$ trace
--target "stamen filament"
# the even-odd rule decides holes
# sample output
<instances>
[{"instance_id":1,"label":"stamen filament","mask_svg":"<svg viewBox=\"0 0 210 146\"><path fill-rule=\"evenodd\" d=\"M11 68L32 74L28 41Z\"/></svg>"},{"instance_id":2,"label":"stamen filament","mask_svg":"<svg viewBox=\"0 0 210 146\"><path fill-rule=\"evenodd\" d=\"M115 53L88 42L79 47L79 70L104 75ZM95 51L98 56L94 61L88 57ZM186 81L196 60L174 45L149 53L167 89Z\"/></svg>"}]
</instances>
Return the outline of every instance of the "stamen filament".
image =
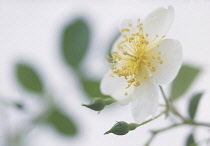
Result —
<instances>
[{"instance_id":1,"label":"stamen filament","mask_svg":"<svg viewBox=\"0 0 210 146\"><path fill-rule=\"evenodd\" d=\"M132 24L128 24L127 28L124 28L120 31L122 31L124 40L119 43L118 43L117 47L119 51L120 52L112 52L113 57L107 56L108 60L107 62L114 65L111 68L111 69L113 73L109 76L114 76L116 75L120 77L124 77L127 81L128 85L127 84L126 89L131 87L132 86L140 86L141 83L148 77L149 73L149 71L154 72L155 72L155 70L154 61L158 61L161 65L163 62L161 58L161 52L153 51L154 50L158 47L160 43L165 36L163 36L160 38L157 34L156 36L153 40L149 41L147 40L149 35L150 34L144 34L144 29L143 31L142 23L140 23L140 19L137 20L137 24L136 26ZM133 27L137 27L138 32L131 34L126 32L132 32L130 31ZM126 97L128 94L126 91L125 93Z\"/></svg>"}]
</instances>

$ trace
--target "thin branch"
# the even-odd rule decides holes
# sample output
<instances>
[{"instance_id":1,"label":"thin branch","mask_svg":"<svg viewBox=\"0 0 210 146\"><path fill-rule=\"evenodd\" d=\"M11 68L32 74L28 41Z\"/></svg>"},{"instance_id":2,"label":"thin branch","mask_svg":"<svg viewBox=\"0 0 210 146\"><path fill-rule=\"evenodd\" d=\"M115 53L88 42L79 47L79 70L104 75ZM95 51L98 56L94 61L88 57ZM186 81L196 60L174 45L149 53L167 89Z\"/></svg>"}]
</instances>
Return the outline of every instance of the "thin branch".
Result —
<instances>
[{"instance_id":1,"label":"thin branch","mask_svg":"<svg viewBox=\"0 0 210 146\"><path fill-rule=\"evenodd\" d=\"M185 120L183 124L188 125L200 126L205 127L209 127L210 129L210 123L200 122L195 121L191 120Z\"/></svg>"},{"instance_id":2,"label":"thin branch","mask_svg":"<svg viewBox=\"0 0 210 146\"><path fill-rule=\"evenodd\" d=\"M170 106L169 102L163 90L162 86L159 86L160 89L164 99L167 107L169 108Z\"/></svg>"},{"instance_id":3,"label":"thin branch","mask_svg":"<svg viewBox=\"0 0 210 146\"><path fill-rule=\"evenodd\" d=\"M148 140L144 146L149 146L153 140L155 138L156 134L152 134L152 135L149 140Z\"/></svg>"},{"instance_id":4,"label":"thin branch","mask_svg":"<svg viewBox=\"0 0 210 146\"><path fill-rule=\"evenodd\" d=\"M145 145L145 146L149 146L150 143L151 145L151 143L154 139L159 133L164 132L168 130L172 129L176 127L187 125L189 125L194 126L192 125L200 126L209 127L210 129L210 124L208 123L204 123L200 122L190 121L191 122L180 123L174 124L164 128L157 130L152 131L152 135Z\"/></svg>"},{"instance_id":5,"label":"thin branch","mask_svg":"<svg viewBox=\"0 0 210 146\"><path fill-rule=\"evenodd\" d=\"M185 121L187 119L183 117L173 105L174 104L170 103L166 96L164 91L162 87L160 85L159 87L160 89L166 104L167 110L168 112L165 112L168 114L169 110L170 111L171 111L177 116L183 120L181 121ZM167 116L169 115L165 115Z\"/></svg>"},{"instance_id":6,"label":"thin branch","mask_svg":"<svg viewBox=\"0 0 210 146\"><path fill-rule=\"evenodd\" d=\"M140 124L138 124L138 127L143 125L158 118L166 112L164 111L162 112L155 117L145 121Z\"/></svg>"},{"instance_id":7,"label":"thin branch","mask_svg":"<svg viewBox=\"0 0 210 146\"><path fill-rule=\"evenodd\" d=\"M164 128L158 130L152 131L152 135L149 140L148 140L144 146L149 146L154 139L157 135L158 134L165 131L169 130L176 127L184 125L181 123L179 124L174 124Z\"/></svg>"}]
</instances>

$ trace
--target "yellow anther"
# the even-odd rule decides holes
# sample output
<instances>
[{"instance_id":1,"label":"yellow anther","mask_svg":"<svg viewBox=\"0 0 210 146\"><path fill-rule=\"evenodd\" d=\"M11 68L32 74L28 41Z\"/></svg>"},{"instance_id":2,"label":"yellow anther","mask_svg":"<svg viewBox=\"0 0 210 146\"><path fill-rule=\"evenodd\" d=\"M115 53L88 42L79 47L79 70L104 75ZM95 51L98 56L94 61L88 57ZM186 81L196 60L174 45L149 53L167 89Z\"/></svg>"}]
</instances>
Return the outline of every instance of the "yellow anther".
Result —
<instances>
[{"instance_id":1,"label":"yellow anther","mask_svg":"<svg viewBox=\"0 0 210 146\"><path fill-rule=\"evenodd\" d=\"M119 70L115 70L115 71L112 72L114 73L119 73Z\"/></svg>"},{"instance_id":2,"label":"yellow anther","mask_svg":"<svg viewBox=\"0 0 210 146\"><path fill-rule=\"evenodd\" d=\"M152 40L148 41L148 38L149 34L145 34L142 25L144 24L140 23L140 19L138 19L137 25L136 25L132 27L136 27L137 32L133 33L132 34L130 29L129 29L132 25L133 24L128 24L126 28L121 29L123 38L123 41L122 41L117 44L117 48L119 49L119 52L112 52L112 57L108 56L106 57L110 59L111 60L106 62L110 63L114 65L111 67L112 72L111 76L116 76L120 77L125 78L127 82L127 86L126 89L135 86L139 86L148 76L150 71L151 72L155 72L155 66L152 65L156 63L156 61L161 64L164 62L161 59L161 53L156 51L155 49L160 46L160 41L163 39L157 39L158 35ZM128 95L127 91L124 95ZM141 78L138 78L140 74ZM162 38L164 37L166 36L162 36ZM131 33L126 33L129 32Z\"/></svg>"},{"instance_id":3,"label":"yellow anther","mask_svg":"<svg viewBox=\"0 0 210 146\"><path fill-rule=\"evenodd\" d=\"M134 37L130 37L130 40L134 40Z\"/></svg>"},{"instance_id":4,"label":"yellow anther","mask_svg":"<svg viewBox=\"0 0 210 146\"><path fill-rule=\"evenodd\" d=\"M162 57L157 57L157 60L160 60L161 58Z\"/></svg>"},{"instance_id":5,"label":"yellow anther","mask_svg":"<svg viewBox=\"0 0 210 146\"><path fill-rule=\"evenodd\" d=\"M123 55L127 55L129 54L125 51L124 50Z\"/></svg>"},{"instance_id":6,"label":"yellow anther","mask_svg":"<svg viewBox=\"0 0 210 146\"><path fill-rule=\"evenodd\" d=\"M133 85L136 86L136 87L140 85L140 81L137 82Z\"/></svg>"},{"instance_id":7,"label":"yellow anther","mask_svg":"<svg viewBox=\"0 0 210 146\"><path fill-rule=\"evenodd\" d=\"M151 67L151 71L154 72L155 72L155 68L153 67Z\"/></svg>"},{"instance_id":8,"label":"yellow anther","mask_svg":"<svg viewBox=\"0 0 210 146\"><path fill-rule=\"evenodd\" d=\"M127 84L129 85L125 88L127 89L133 84Z\"/></svg>"},{"instance_id":9,"label":"yellow anther","mask_svg":"<svg viewBox=\"0 0 210 146\"><path fill-rule=\"evenodd\" d=\"M138 22L140 22L140 18L138 18Z\"/></svg>"},{"instance_id":10,"label":"yellow anther","mask_svg":"<svg viewBox=\"0 0 210 146\"><path fill-rule=\"evenodd\" d=\"M112 66L111 69L111 70L115 70L117 67Z\"/></svg>"},{"instance_id":11,"label":"yellow anther","mask_svg":"<svg viewBox=\"0 0 210 146\"><path fill-rule=\"evenodd\" d=\"M126 28L128 29L125 29L125 31L130 32L130 29Z\"/></svg>"},{"instance_id":12,"label":"yellow anther","mask_svg":"<svg viewBox=\"0 0 210 146\"><path fill-rule=\"evenodd\" d=\"M124 95L128 96L126 95L128 95L127 91Z\"/></svg>"},{"instance_id":13,"label":"yellow anther","mask_svg":"<svg viewBox=\"0 0 210 146\"><path fill-rule=\"evenodd\" d=\"M122 36L125 38L127 38L127 36L125 35Z\"/></svg>"},{"instance_id":14,"label":"yellow anther","mask_svg":"<svg viewBox=\"0 0 210 146\"><path fill-rule=\"evenodd\" d=\"M106 56L107 58L112 59L110 56Z\"/></svg>"},{"instance_id":15,"label":"yellow anther","mask_svg":"<svg viewBox=\"0 0 210 146\"><path fill-rule=\"evenodd\" d=\"M133 83L135 81L134 77L133 79L126 81L129 83Z\"/></svg>"}]
</instances>

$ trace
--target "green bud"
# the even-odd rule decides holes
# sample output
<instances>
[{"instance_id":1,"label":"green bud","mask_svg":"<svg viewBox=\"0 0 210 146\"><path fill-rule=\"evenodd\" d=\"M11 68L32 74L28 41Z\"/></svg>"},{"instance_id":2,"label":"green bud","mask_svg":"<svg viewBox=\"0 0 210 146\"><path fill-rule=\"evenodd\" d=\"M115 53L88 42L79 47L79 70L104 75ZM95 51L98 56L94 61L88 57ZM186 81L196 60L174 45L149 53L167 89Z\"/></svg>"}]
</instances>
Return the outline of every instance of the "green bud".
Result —
<instances>
[{"instance_id":1,"label":"green bud","mask_svg":"<svg viewBox=\"0 0 210 146\"><path fill-rule=\"evenodd\" d=\"M134 123L130 123L129 125L129 129L130 131L135 130L138 126L138 124Z\"/></svg>"},{"instance_id":2,"label":"green bud","mask_svg":"<svg viewBox=\"0 0 210 146\"><path fill-rule=\"evenodd\" d=\"M112 134L120 135L124 135L128 133L129 131L129 124L125 123L127 122L121 121L119 122L118 122L108 131L103 134L105 134L114 133Z\"/></svg>"},{"instance_id":3,"label":"green bud","mask_svg":"<svg viewBox=\"0 0 210 146\"><path fill-rule=\"evenodd\" d=\"M104 100L101 98L97 98L93 99L93 101L88 105L84 104L81 106L84 106L93 110L98 111L102 111L100 110L104 109L105 105L106 105Z\"/></svg>"}]
</instances>

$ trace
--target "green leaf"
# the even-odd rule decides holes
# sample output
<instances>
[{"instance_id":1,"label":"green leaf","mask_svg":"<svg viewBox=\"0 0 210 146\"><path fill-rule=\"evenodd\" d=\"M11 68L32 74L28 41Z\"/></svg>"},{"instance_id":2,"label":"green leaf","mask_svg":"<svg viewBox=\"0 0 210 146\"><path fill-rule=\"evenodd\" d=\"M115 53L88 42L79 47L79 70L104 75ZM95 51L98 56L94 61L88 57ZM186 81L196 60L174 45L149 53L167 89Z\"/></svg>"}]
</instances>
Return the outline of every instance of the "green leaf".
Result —
<instances>
[{"instance_id":1,"label":"green leaf","mask_svg":"<svg viewBox=\"0 0 210 146\"><path fill-rule=\"evenodd\" d=\"M193 134L191 134L187 137L186 146L197 146L197 144L195 142Z\"/></svg>"},{"instance_id":2,"label":"green leaf","mask_svg":"<svg viewBox=\"0 0 210 146\"><path fill-rule=\"evenodd\" d=\"M191 98L188 109L188 112L191 119L195 119L193 118L195 117L199 102L203 94L204 93L198 93L196 94Z\"/></svg>"},{"instance_id":3,"label":"green leaf","mask_svg":"<svg viewBox=\"0 0 210 146\"><path fill-rule=\"evenodd\" d=\"M16 77L19 82L23 88L24 88L29 91L37 93L43 93L44 91L43 83L42 82L39 75L38 74L32 67L26 64L21 64L21 63L16 65Z\"/></svg>"},{"instance_id":4,"label":"green leaf","mask_svg":"<svg viewBox=\"0 0 210 146\"><path fill-rule=\"evenodd\" d=\"M200 71L200 69L187 65L183 65L180 70L177 77L176 78L173 82L172 85L172 87L170 99L171 101L175 101L176 100L181 96L188 90L190 86L198 75Z\"/></svg>"},{"instance_id":5,"label":"green leaf","mask_svg":"<svg viewBox=\"0 0 210 146\"><path fill-rule=\"evenodd\" d=\"M65 60L69 65L74 67L78 67L81 61L84 57L87 51L90 39L90 32L89 27L86 22L82 19L76 19L73 23L69 24L64 30L63 34L62 35L62 54Z\"/></svg>"},{"instance_id":6,"label":"green leaf","mask_svg":"<svg viewBox=\"0 0 210 146\"><path fill-rule=\"evenodd\" d=\"M73 136L77 134L78 132L76 125L72 119L66 115L61 111L58 109L56 108L51 111L49 116L47 117L46 122L47 122L51 125L61 134L69 136Z\"/></svg>"},{"instance_id":7,"label":"green leaf","mask_svg":"<svg viewBox=\"0 0 210 146\"><path fill-rule=\"evenodd\" d=\"M91 98L98 97L107 98L110 96L106 96L101 93L100 88L100 81L93 80L87 79L82 79L81 81L83 88L87 95Z\"/></svg>"},{"instance_id":8,"label":"green leaf","mask_svg":"<svg viewBox=\"0 0 210 146\"><path fill-rule=\"evenodd\" d=\"M23 133L19 132L16 133L11 135L10 134L8 141L8 146L23 146L24 137L25 137Z\"/></svg>"}]
</instances>

